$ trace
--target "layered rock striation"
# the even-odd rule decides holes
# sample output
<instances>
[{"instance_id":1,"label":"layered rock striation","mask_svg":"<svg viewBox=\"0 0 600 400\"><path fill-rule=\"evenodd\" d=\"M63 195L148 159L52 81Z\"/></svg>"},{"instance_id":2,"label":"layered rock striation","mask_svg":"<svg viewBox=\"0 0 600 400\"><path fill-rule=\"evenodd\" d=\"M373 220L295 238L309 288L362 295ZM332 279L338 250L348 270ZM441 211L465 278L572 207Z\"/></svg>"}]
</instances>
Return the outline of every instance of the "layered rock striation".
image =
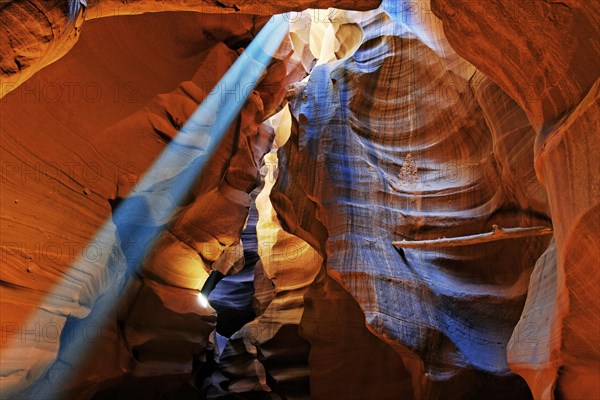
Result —
<instances>
[{"instance_id":1,"label":"layered rock striation","mask_svg":"<svg viewBox=\"0 0 600 400\"><path fill-rule=\"evenodd\" d=\"M319 6L370 10L380 2L172 2L7 2L0 7L0 38L2 189L1 351L0 397L31 398L195 398L350 399L600 398L599 188L599 6L587 1L531 2L440 0L412 2L386 0L377 11L352 12L335 9L289 15L290 33L254 91L246 93L217 83L273 13ZM224 107L244 100L242 111L194 184L184 187L204 160L156 171L149 187L136 186L167 146L184 159L189 150L174 138L194 110L208 97L217 95ZM203 306L196 297L211 271L226 275ZM182 185L183 201L174 201L169 189Z\"/></svg>"}]
</instances>

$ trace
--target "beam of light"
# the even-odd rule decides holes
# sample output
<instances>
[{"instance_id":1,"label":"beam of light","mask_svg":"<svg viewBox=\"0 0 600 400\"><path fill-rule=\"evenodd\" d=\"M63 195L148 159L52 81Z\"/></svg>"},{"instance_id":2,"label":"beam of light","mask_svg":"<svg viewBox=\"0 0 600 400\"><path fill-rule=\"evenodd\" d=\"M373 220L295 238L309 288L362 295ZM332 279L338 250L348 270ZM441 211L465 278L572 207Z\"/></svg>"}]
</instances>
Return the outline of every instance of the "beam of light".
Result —
<instances>
[{"instance_id":1,"label":"beam of light","mask_svg":"<svg viewBox=\"0 0 600 400\"><path fill-rule=\"evenodd\" d=\"M70 379L84 360L92 343L88 335L76 334L92 322L101 328L124 294L124 277L137 269L152 245L195 183L203 169L243 107L251 90L255 87L287 33L289 19L284 15L275 15L263 28L218 83L218 87L245 89L224 104L220 95L209 95L189 118L170 144L165 149L130 194L113 212L112 219L104 224L90 243L109 251L102 251L98 258L92 260L87 257L78 258L72 265L71 270L81 274L90 273L79 299L80 304L92 310L89 315L69 315L82 320L66 320L72 333L69 342L61 336L59 358L69 361L70 367L58 368L54 362L46 379L35 380L40 374L29 377L30 363L19 353L23 351L23 345L11 347L11 342L2 347L2 371L18 371L20 362L23 373L23 381L16 383L5 380L0 389L2 396L15 394L17 398L37 398L50 399L59 397L62 385ZM59 301L61 284L57 284L48 297L49 301L43 302L28 320L28 326L34 325L36 321L47 320L52 311L39 308ZM198 301L208 307L208 301L204 295L205 303L199 296ZM36 381L27 390L22 391L31 381ZM13 343L20 339L15 335ZM65 281L70 279L68 271Z\"/></svg>"},{"instance_id":2,"label":"beam of light","mask_svg":"<svg viewBox=\"0 0 600 400\"><path fill-rule=\"evenodd\" d=\"M199 292L197 296L197 300L199 305L203 308L207 308L209 305L209 296L219 282L224 276L221 272L217 271L212 271L211 273L205 282L202 288Z\"/></svg>"},{"instance_id":3,"label":"beam of light","mask_svg":"<svg viewBox=\"0 0 600 400\"><path fill-rule=\"evenodd\" d=\"M203 308L207 308L209 306L209 302L207 297L201 293L199 292L197 296L197 301L199 305Z\"/></svg>"}]
</instances>

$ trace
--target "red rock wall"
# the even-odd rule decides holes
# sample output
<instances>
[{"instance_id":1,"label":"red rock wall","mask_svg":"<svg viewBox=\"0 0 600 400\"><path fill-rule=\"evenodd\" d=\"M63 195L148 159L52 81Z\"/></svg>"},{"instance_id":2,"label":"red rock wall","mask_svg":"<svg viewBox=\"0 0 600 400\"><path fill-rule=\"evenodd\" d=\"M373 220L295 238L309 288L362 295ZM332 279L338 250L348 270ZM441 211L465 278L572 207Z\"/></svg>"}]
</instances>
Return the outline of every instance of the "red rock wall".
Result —
<instances>
[{"instance_id":1,"label":"red rock wall","mask_svg":"<svg viewBox=\"0 0 600 400\"><path fill-rule=\"evenodd\" d=\"M390 242L403 239L412 240L459 236L490 231L492 223L506 227L543 225L549 223L544 193L535 181L532 152L534 135L525 117L503 92L489 81L465 80L446 70L445 61L416 38L402 24L379 12L363 18L364 39L357 52L343 62L317 66L290 106L293 118L291 138L280 152L280 175L271 198L285 228L314 246L326 258L326 270L338 273L344 288L362 308L369 328L401 352L416 384L426 398L485 396L491 398L510 395L525 398L529 395L526 383L510 372L506 360L506 346L522 310L532 267L547 245L549 238L499 241L489 244L443 249L397 251ZM415 355L424 363L424 372L415 367L420 364ZM321 302L315 299L313 307L318 308Z\"/></svg>"},{"instance_id":2,"label":"red rock wall","mask_svg":"<svg viewBox=\"0 0 600 400\"><path fill-rule=\"evenodd\" d=\"M594 398L600 396L599 358L597 353L600 321L598 285L588 282L597 282L598 268L600 258L598 246L590 244L599 242L597 213L600 170L598 144L598 87L600 55L599 29L600 25L600 9L596 3L584 1L538 1L517 4L499 0L483 4L459 0L433 0L433 11L443 20L445 34L455 50L496 82L522 107L537 133L535 149L537 175L548 194L550 212L555 230L557 283L548 296L539 298L540 308L552 303L554 309L551 313L564 321L553 319L552 333L540 335L541 345L560 340L560 350L550 345L561 355L553 354L544 358L550 369L560 368L556 377L550 374L543 378L531 372L526 373L536 398L548 398L554 385L558 394L567 398ZM529 365L534 371L547 367Z\"/></svg>"},{"instance_id":3,"label":"red rock wall","mask_svg":"<svg viewBox=\"0 0 600 400\"><path fill-rule=\"evenodd\" d=\"M0 10L0 28L5 33L0 40L0 49L2 56L0 63L0 75L4 79L0 88L0 97L13 90L28 79L39 70L64 56L77 41L84 21L98 18L113 17L121 19L125 16L153 12L176 11L189 11L212 14L211 21L220 20L220 25L236 26L225 22L224 14L245 15L251 14L268 16L291 11L299 11L309 8L322 8L333 7L360 10L367 10L377 7L381 0L365 0L359 1L339 0L324 2L320 0L298 1L272 1L266 2L241 0L231 3L224 2L179 0L160 3L142 0L130 1L99 0L36 1L15 0L6 2Z\"/></svg>"},{"instance_id":4,"label":"red rock wall","mask_svg":"<svg viewBox=\"0 0 600 400\"><path fill-rule=\"evenodd\" d=\"M27 386L46 372L45 383L32 387L26 396L35 396L59 385L66 391L84 383L94 384L116 376L190 375L193 358L202 354L214 325L214 310L202 308L196 301L197 292L213 267L227 273L239 258L239 236L247 216L251 191L257 184L261 157L270 149L272 129L260 125L280 102L284 92L272 82L286 82L281 60L274 62L265 75L269 77L254 91L213 158L171 220L164 220L164 209L148 209L149 214L137 219L130 213L142 210L129 207L124 218L137 221L139 231L158 229L163 231L145 259L132 259L141 247L141 237L125 237L127 220L110 220L111 208L130 191L202 100L209 95L223 95L215 85L236 59L239 53L210 37L210 30L186 30L202 21L202 14L181 14L149 15L126 21L115 20L100 25L65 58L2 99L3 207L11 242L3 242L2 286L3 360L3 394ZM81 319L77 333L93 325L95 337L73 353L63 353L65 329L75 328L73 318ZM121 291L126 293L106 326L95 310ZM133 38L118 55L118 50L103 54L112 45L95 43L104 33ZM160 182L169 178L168 171L153 171L167 175L155 178L156 187L139 189L131 195L143 202L141 194L161 196ZM120 73L144 58L139 71ZM138 261L142 261L142 271L131 270ZM214 32L214 36L234 37L231 33ZM166 36L160 31L171 30L180 35ZM57 358L61 330L64 340ZM53 337L44 334L51 323ZM19 140L25 129L33 133ZM74 92L52 92L70 87ZM39 333L27 336L27 331L39 329ZM138 54L128 54L130 48L138 49ZM166 71L174 71L174 75L159 76ZM27 357L20 356L25 348L30 352ZM67 383L60 381L66 374L70 377Z\"/></svg>"},{"instance_id":5,"label":"red rock wall","mask_svg":"<svg viewBox=\"0 0 600 400\"><path fill-rule=\"evenodd\" d=\"M600 197L598 82L600 9L586 0L513 2L503 1L434 0L419 2L384 2L382 10L366 13L330 12L331 24L311 24L308 15L299 16L286 43L217 153L173 219L164 222L152 211L143 225L165 229L139 275L127 269L128 239L110 221L113 204L127 193L239 54L234 50L248 42L268 18L220 13L267 14L318 5L370 9L380 2L169 3L164 10L197 10L219 14L168 13L125 16L158 10L156 3L72 2L7 2L0 11L0 38L2 188L1 395L22 391L24 398L42 397L58 386L68 398L102 398L219 396L311 398L575 398L600 398L600 309L598 288ZM279 153L268 155L268 166L280 165L258 198L260 258L254 280L257 318L221 344L214 338L214 310L199 308L194 297L211 269L236 272L243 262L239 241L264 153L269 151L275 130ZM396 250L390 242L473 235L491 231L493 223L503 227L552 226L555 235L494 241L453 248ZM290 127L281 115L265 125L261 122L282 107L285 88L311 71L309 78L291 87ZM58 344L84 332L89 346L84 358ZM107 324L94 313L123 293Z\"/></svg>"}]
</instances>

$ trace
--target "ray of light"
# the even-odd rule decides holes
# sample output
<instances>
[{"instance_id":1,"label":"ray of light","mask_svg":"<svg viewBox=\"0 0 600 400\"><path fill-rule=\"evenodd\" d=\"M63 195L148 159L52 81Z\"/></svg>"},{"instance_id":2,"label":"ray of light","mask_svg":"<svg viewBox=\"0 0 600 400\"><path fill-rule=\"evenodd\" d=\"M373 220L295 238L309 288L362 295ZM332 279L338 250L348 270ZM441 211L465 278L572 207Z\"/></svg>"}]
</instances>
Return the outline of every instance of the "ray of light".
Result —
<instances>
[{"instance_id":1,"label":"ray of light","mask_svg":"<svg viewBox=\"0 0 600 400\"><path fill-rule=\"evenodd\" d=\"M285 15L276 15L268 22L218 83L219 87L236 88L237 96L208 96L191 116L174 139L157 159L129 195L113 212L112 221L107 221L99 230L91 243L103 250L94 258L80 257L71 266L71 271L94 271L87 280L86 294L81 296L80 303L92 310L90 315L70 315L82 320L70 318L69 323L70 336L68 341L61 337L59 357L69 361L69 365L58 366L54 363L47 374L43 366L36 373L26 355L22 354L24 346L14 346L24 337L15 332L2 347L2 376L0 380L0 391L4 397L50 399L59 397L63 385L71 379L79 364L84 361L92 343L89 333L83 334L77 331L90 326L90 320L97 326L102 326L123 295L123 285L116 285L127 271L135 270L180 203L189 192L209 159L242 109L251 91L257 84L288 31L289 18ZM60 283L47 295L52 301L44 302L28 319L26 326L33 326L37 321L46 320L53 310L44 309L44 304L50 304L60 298ZM5 377L4 371L13 371L23 370L22 379L16 382ZM148 218L158 222L155 228L146 228ZM124 252L127 269L117 265ZM124 247L117 238L130 241L136 245ZM98 289L103 281L106 287ZM70 279L67 272L65 279Z\"/></svg>"}]
</instances>

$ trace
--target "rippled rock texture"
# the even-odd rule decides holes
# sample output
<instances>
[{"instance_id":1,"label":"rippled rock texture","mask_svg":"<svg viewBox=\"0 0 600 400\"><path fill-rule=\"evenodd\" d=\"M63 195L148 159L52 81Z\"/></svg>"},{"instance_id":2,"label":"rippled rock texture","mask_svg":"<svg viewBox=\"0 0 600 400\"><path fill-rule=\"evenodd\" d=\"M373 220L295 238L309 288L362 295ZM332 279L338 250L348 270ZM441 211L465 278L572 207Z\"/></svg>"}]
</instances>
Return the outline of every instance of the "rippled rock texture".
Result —
<instances>
[{"instance_id":1,"label":"rippled rock texture","mask_svg":"<svg viewBox=\"0 0 600 400\"><path fill-rule=\"evenodd\" d=\"M538 178L547 191L549 208L555 231L555 250L551 247L536 268L546 272L533 275L530 287L537 294L526 307L519 327L533 319L544 331L535 338L540 340L539 347L534 346L524 353L509 346L509 358L516 356L514 369L525 377L537 398L548 398L553 389L562 398L600 398L600 358L598 352L600 341L599 264L600 256L597 215L600 186L598 87L600 55L598 36L600 24L600 8L595 4L584 1L537 1L516 5L507 1L495 1L484 4L459 0L432 0L432 10L443 20L445 34L455 50L491 78L522 107L536 132L535 165ZM556 262L556 272L550 265ZM541 312L545 318L534 315Z\"/></svg>"},{"instance_id":2,"label":"rippled rock texture","mask_svg":"<svg viewBox=\"0 0 600 400\"><path fill-rule=\"evenodd\" d=\"M383 13L376 13L360 22L365 34L359 49L345 61L317 66L291 106L293 118L291 138L281 151L281 171L272 200L287 229L314 245L326 259L325 270L338 272L343 287L356 299L375 334L393 343L409 361L416 355L424 362L426 397L452 396L460 398L482 395L488 398L509 395L499 388L511 387L515 398L529 395L526 384L511 373L506 362L506 346L522 309L533 264L549 243L547 238L512 240L454 248L397 250L390 243L399 239L417 240L468 235L490 231L493 223L504 227L548 225L542 189L516 186L514 181L534 180L533 152L518 152L527 144L531 151L534 135L522 113L490 83L464 80L445 69L445 62L404 27ZM513 115L504 116L492 108L504 100L504 106L514 108ZM445 393L450 384L455 388L452 394ZM539 210L529 208L529 202L535 202ZM490 112L488 124L482 109ZM318 310L320 301L315 298L314 307ZM520 129L518 136L508 129ZM513 148L515 140L524 142Z\"/></svg>"},{"instance_id":3,"label":"rippled rock texture","mask_svg":"<svg viewBox=\"0 0 600 400\"><path fill-rule=\"evenodd\" d=\"M235 269L242 254L239 239L252 201L249 194L258 183L260 161L273 141L273 129L260 124L275 111L283 96L282 85L286 83L285 57L272 63L211 160L171 217L169 192L164 190L176 175L192 174L195 166L154 171L153 186L132 188L206 96L225 96L216 84L241 53L226 46L218 36L242 43L248 39L231 32L199 28L205 15L182 14L152 15L102 25L62 61L6 97L2 105L3 183L3 214L7 216L11 242L3 242L2 298L3 338L2 392L8 395L35 382L23 398L42 397L57 385L87 399L97 388L76 388L127 375L137 379L152 376L174 376L175 382L189 380L194 360L205 353L215 322L214 309L197 304L197 293L213 268L226 274ZM119 55L113 44L97 45L97 38L110 33L116 38L133 33L132 40ZM146 56L144 66L125 77L120 72L135 64L136 54L126 54L133 47ZM119 308L110 313L110 323L103 322L96 311L120 296ZM69 332L85 336L76 354L66 353ZM139 253L154 232L159 235L149 254ZM113 212L129 194L127 209L117 214ZM176 74L160 77L160 73L180 64ZM253 17L235 20L237 28L246 21L251 28ZM177 145L173 151L187 152L185 146ZM55 103L49 97L50 93L61 96ZM176 34L164 37L163 29ZM20 139L26 129L33 133ZM64 93L70 82L73 92ZM26 118L34 113L42 119ZM111 59L102 53L110 50Z\"/></svg>"},{"instance_id":4,"label":"rippled rock texture","mask_svg":"<svg viewBox=\"0 0 600 400\"><path fill-rule=\"evenodd\" d=\"M204 19L205 24L209 16L212 21L206 24L218 27L226 26L226 30L239 28L232 18L227 19L224 15L230 14L247 16L248 14L265 16L292 11L299 11L309 8L325 8L329 7L346 8L357 10L367 10L377 7L381 0L363 0L359 1L341 0L323 1L319 0L285 1L273 1L261 2L244 0L233 2L209 0L194 1L184 0L161 2L142 0L129 1L99 0L32 1L18 0L4 2L0 10L0 27L3 33L0 43L0 51L2 55L0 62L0 76L4 79L0 88L0 96L3 96L24 82L40 69L64 56L78 40L84 21L100 18L121 18L125 16L153 12L176 11L192 11L207 14Z\"/></svg>"},{"instance_id":5,"label":"rippled rock texture","mask_svg":"<svg viewBox=\"0 0 600 400\"><path fill-rule=\"evenodd\" d=\"M65 2L7 1L0 8L3 35L0 40L2 188L0 397L99 399L159 398L336 399L567 399L600 398L600 261L599 50L599 6L589 1L476 2L464 0L384 1L378 10L362 12L333 9L290 15L290 34L202 174L170 216L165 212L173 173L161 170L151 188L135 186L205 97L219 96L224 107L240 99L239 91L215 85L273 13L327 5L366 11L379 6L379 1L283 2ZM499 228L552 227L553 233L481 241L488 232L504 232ZM209 296L210 307L197 302L197 292L214 270L227 275ZM148 255L138 253L152 232L160 232ZM132 198L126 213L115 212L126 196ZM456 237L468 244L447 246Z\"/></svg>"}]
</instances>

